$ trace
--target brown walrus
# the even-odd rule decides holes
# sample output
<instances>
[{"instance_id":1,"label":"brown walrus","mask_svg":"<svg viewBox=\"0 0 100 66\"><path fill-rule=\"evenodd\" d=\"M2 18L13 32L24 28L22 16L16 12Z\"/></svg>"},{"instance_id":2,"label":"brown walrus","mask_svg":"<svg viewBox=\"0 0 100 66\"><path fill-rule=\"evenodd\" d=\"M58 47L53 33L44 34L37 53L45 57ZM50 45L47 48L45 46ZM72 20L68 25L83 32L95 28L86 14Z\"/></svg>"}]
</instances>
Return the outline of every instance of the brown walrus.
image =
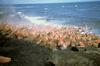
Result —
<instances>
[{"instance_id":1,"label":"brown walrus","mask_svg":"<svg viewBox=\"0 0 100 66\"><path fill-rule=\"evenodd\" d=\"M7 63L11 62L11 58L9 57L0 56L0 63Z\"/></svg>"}]
</instances>

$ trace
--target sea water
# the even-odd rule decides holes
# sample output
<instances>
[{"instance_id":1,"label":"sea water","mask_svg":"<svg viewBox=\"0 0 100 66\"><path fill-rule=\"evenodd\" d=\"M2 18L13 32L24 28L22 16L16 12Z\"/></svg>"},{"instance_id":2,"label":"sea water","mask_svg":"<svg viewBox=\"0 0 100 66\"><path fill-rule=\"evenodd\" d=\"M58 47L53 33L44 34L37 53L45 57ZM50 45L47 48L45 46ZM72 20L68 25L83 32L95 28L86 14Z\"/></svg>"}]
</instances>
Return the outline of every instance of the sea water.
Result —
<instances>
[{"instance_id":1,"label":"sea water","mask_svg":"<svg viewBox=\"0 0 100 66\"><path fill-rule=\"evenodd\" d=\"M99 1L97 2L86 2L70 3L54 3L38 4L16 4L4 5L0 5L0 21L3 22L9 22L25 24L27 23L36 24L43 24L47 25L51 24L66 25L73 25L80 26L89 27L91 31L92 32L96 34L100 34L100 3Z\"/></svg>"}]
</instances>

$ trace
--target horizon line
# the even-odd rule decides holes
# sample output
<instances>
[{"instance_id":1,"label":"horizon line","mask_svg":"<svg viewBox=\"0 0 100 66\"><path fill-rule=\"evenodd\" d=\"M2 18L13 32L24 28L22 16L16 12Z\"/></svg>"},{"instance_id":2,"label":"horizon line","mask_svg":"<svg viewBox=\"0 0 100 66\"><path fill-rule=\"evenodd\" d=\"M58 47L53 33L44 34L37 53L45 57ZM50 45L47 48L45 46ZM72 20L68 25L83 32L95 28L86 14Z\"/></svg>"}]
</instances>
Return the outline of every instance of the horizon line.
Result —
<instances>
[{"instance_id":1,"label":"horizon line","mask_svg":"<svg viewBox=\"0 0 100 66\"><path fill-rule=\"evenodd\" d=\"M11 5L23 4L55 4L59 3L57 4L62 3L79 3L92 2L100 2L100 1L86 1L80 2L82 1L79 1L75 2L57 2L45 3L15 3L17 4L13 3L8 3L10 4L4 3L0 3L0 5L10 5L13 4Z\"/></svg>"}]
</instances>

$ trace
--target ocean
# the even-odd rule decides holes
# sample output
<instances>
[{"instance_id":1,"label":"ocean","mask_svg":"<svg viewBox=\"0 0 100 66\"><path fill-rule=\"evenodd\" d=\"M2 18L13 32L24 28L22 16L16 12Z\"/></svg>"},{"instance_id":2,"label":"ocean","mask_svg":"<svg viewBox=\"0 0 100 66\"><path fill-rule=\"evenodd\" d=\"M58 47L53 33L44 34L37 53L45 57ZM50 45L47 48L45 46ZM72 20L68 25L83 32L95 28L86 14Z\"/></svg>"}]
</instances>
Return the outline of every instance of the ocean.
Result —
<instances>
[{"instance_id":1,"label":"ocean","mask_svg":"<svg viewBox=\"0 0 100 66\"><path fill-rule=\"evenodd\" d=\"M80 26L89 27L89 29L90 29L92 33L99 34L100 34L100 1L96 2L86 2L70 3L55 3L39 4L16 4L4 5L0 5L0 22L9 22L23 24L29 23L34 24L34 23L39 24L49 24L53 23L51 24L64 25L71 25Z\"/></svg>"}]
</instances>

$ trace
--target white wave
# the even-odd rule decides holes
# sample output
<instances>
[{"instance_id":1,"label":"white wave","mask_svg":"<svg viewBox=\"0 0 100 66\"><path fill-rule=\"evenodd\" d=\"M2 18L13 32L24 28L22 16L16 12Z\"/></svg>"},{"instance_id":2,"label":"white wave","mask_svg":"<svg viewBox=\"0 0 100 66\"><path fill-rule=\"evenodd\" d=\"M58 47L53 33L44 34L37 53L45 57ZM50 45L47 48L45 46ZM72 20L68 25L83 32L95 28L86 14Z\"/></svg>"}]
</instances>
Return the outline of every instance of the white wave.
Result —
<instances>
[{"instance_id":1,"label":"white wave","mask_svg":"<svg viewBox=\"0 0 100 66\"><path fill-rule=\"evenodd\" d=\"M35 17L33 17L25 16L24 18L28 20L32 23L38 25L51 26L58 26L58 24L55 24L52 22L45 19L47 18L39 16Z\"/></svg>"},{"instance_id":2,"label":"white wave","mask_svg":"<svg viewBox=\"0 0 100 66\"><path fill-rule=\"evenodd\" d=\"M48 20L46 17L42 17L42 16L35 16L34 18L33 16L28 16L24 14L22 12L17 12L17 14L15 14L21 18L28 20L30 22L36 25L39 25L40 26L40 25L43 25L43 26L53 26L53 27L57 27L59 28L65 25L57 24L58 22L60 22L59 20ZM61 22L62 22L62 21Z\"/></svg>"},{"instance_id":3,"label":"white wave","mask_svg":"<svg viewBox=\"0 0 100 66\"><path fill-rule=\"evenodd\" d=\"M17 12L18 14L22 14L22 12Z\"/></svg>"},{"instance_id":4,"label":"white wave","mask_svg":"<svg viewBox=\"0 0 100 66\"><path fill-rule=\"evenodd\" d=\"M31 23L38 24L45 24L46 20L40 20L44 17L31 17L25 16L25 18L29 20Z\"/></svg>"},{"instance_id":5,"label":"white wave","mask_svg":"<svg viewBox=\"0 0 100 66\"><path fill-rule=\"evenodd\" d=\"M44 8L44 10L48 10L48 8Z\"/></svg>"},{"instance_id":6,"label":"white wave","mask_svg":"<svg viewBox=\"0 0 100 66\"><path fill-rule=\"evenodd\" d=\"M63 6L65 5L61 6L63 8L66 6Z\"/></svg>"},{"instance_id":7,"label":"white wave","mask_svg":"<svg viewBox=\"0 0 100 66\"><path fill-rule=\"evenodd\" d=\"M70 24L65 25L61 24L56 24L58 22L60 21L55 20L51 20L49 21L45 19L47 18L39 16L35 17L33 17L29 16L31 17L27 16L23 17L28 20L30 22L38 26L38 25L41 26L41 25L46 26L50 26L59 28L66 27L72 27L78 29L80 27L73 25L68 25ZM86 29L85 27L86 31L88 31L87 26ZM56 22L55 24L54 22L55 22Z\"/></svg>"},{"instance_id":8,"label":"white wave","mask_svg":"<svg viewBox=\"0 0 100 66\"><path fill-rule=\"evenodd\" d=\"M26 16L21 12L17 12L17 16L18 14L19 16L24 18Z\"/></svg>"},{"instance_id":9,"label":"white wave","mask_svg":"<svg viewBox=\"0 0 100 66\"><path fill-rule=\"evenodd\" d=\"M36 28L41 30L43 28L44 29L50 26L53 27L61 28L64 27L72 27L78 29L79 29L80 26L70 25L66 24L68 25L61 25L53 23L55 22L60 22L56 20L47 20L46 17L36 16L37 17L27 16L25 15L21 12L16 13L23 18L29 21L31 25L33 23L34 26L36 26ZM82 32L82 34L87 33L89 32L88 28L87 24L84 28L81 28L86 31Z\"/></svg>"},{"instance_id":10,"label":"white wave","mask_svg":"<svg viewBox=\"0 0 100 66\"><path fill-rule=\"evenodd\" d=\"M75 5L73 6L77 8L78 6L79 5Z\"/></svg>"}]
</instances>

